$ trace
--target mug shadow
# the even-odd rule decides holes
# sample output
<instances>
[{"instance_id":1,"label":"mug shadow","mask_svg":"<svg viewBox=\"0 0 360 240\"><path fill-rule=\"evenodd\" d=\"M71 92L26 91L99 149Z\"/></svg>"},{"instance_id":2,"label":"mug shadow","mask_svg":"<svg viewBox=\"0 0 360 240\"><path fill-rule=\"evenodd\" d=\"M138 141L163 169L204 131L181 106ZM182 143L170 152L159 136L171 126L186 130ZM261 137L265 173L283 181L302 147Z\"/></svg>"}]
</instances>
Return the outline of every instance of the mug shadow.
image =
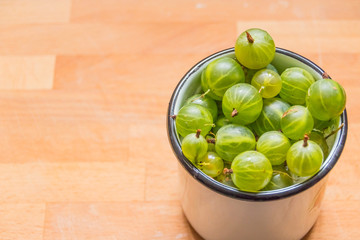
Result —
<instances>
[{"instance_id":1,"label":"mug shadow","mask_svg":"<svg viewBox=\"0 0 360 240\"><path fill-rule=\"evenodd\" d=\"M311 235L315 225L308 231L308 233L300 240L310 240Z\"/></svg>"},{"instance_id":2,"label":"mug shadow","mask_svg":"<svg viewBox=\"0 0 360 240\"><path fill-rule=\"evenodd\" d=\"M185 218L187 225L188 223L189 231L189 239L194 240L206 240L200 236L191 225L184 214L183 212L183 217ZM309 231L301 240L310 240L311 235L314 228L314 225Z\"/></svg>"},{"instance_id":3,"label":"mug shadow","mask_svg":"<svg viewBox=\"0 0 360 240\"><path fill-rule=\"evenodd\" d=\"M185 219L186 223L188 226L189 232L188 230L189 235L188 239L191 240L206 240L200 236L195 230L187 219L184 213L182 211L183 218Z\"/></svg>"},{"instance_id":4,"label":"mug shadow","mask_svg":"<svg viewBox=\"0 0 360 240\"><path fill-rule=\"evenodd\" d=\"M188 223L191 236L190 239L197 240L206 240L200 236L193 228L190 224L188 221Z\"/></svg>"}]
</instances>

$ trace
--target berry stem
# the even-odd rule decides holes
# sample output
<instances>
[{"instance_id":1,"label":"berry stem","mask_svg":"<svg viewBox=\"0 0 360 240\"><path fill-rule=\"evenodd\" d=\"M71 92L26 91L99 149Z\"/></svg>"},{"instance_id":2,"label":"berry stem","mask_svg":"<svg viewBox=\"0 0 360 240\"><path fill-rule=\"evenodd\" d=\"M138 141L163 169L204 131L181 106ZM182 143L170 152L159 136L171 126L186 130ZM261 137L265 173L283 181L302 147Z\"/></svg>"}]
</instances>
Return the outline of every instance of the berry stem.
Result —
<instances>
[{"instance_id":1,"label":"berry stem","mask_svg":"<svg viewBox=\"0 0 360 240\"><path fill-rule=\"evenodd\" d=\"M338 132L344 125L344 123L342 123L339 128L338 128L330 133L330 134L325 137L325 140L329 138L331 136Z\"/></svg>"},{"instance_id":2,"label":"berry stem","mask_svg":"<svg viewBox=\"0 0 360 240\"><path fill-rule=\"evenodd\" d=\"M208 135L212 135L212 136L216 137L216 134L210 131Z\"/></svg>"},{"instance_id":3,"label":"berry stem","mask_svg":"<svg viewBox=\"0 0 360 240\"><path fill-rule=\"evenodd\" d=\"M223 173L226 174L232 174L233 172L233 170L232 169L224 168Z\"/></svg>"},{"instance_id":4,"label":"berry stem","mask_svg":"<svg viewBox=\"0 0 360 240\"><path fill-rule=\"evenodd\" d=\"M325 72L322 74L322 78L325 79L330 79L330 76Z\"/></svg>"},{"instance_id":5,"label":"berry stem","mask_svg":"<svg viewBox=\"0 0 360 240\"><path fill-rule=\"evenodd\" d=\"M308 145L309 136L306 134L304 136L304 140L303 147L307 147Z\"/></svg>"},{"instance_id":6,"label":"berry stem","mask_svg":"<svg viewBox=\"0 0 360 240\"><path fill-rule=\"evenodd\" d=\"M253 43L254 41L254 40L250 34L246 31L247 39L249 43Z\"/></svg>"},{"instance_id":7,"label":"berry stem","mask_svg":"<svg viewBox=\"0 0 360 240\"><path fill-rule=\"evenodd\" d=\"M211 139L206 139L207 143L210 143L215 144L216 140L215 138L209 138Z\"/></svg>"},{"instance_id":8,"label":"berry stem","mask_svg":"<svg viewBox=\"0 0 360 240\"><path fill-rule=\"evenodd\" d=\"M231 114L231 117L234 117L238 115L238 112L234 107L233 110Z\"/></svg>"},{"instance_id":9,"label":"berry stem","mask_svg":"<svg viewBox=\"0 0 360 240\"><path fill-rule=\"evenodd\" d=\"M170 115L170 119L171 118L175 120L176 119L176 115Z\"/></svg>"},{"instance_id":10,"label":"berry stem","mask_svg":"<svg viewBox=\"0 0 360 240\"><path fill-rule=\"evenodd\" d=\"M282 174L286 176L291 179L295 179L288 174L288 173L280 171L274 170L273 169L273 173Z\"/></svg>"},{"instance_id":11,"label":"berry stem","mask_svg":"<svg viewBox=\"0 0 360 240\"><path fill-rule=\"evenodd\" d=\"M193 100L190 101L193 102L198 99L203 98L207 95L205 94L207 94L211 91L210 90L209 88L207 91L202 94L198 97L193 99Z\"/></svg>"},{"instance_id":12,"label":"berry stem","mask_svg":"<svg viewBox=\"0 0 360 240\"><path fill-rule=\"evenodd\" d=\"M196 134L196 138L199 138L201 131L201 129L197 129Z\"/></svg>"},{"instance_id":13,"label":"berry stem","mask_svg":"<svg viewBox=\"0 0 360 240\"><path fill-rule=\"evenodd\" d=\"M209 166L210 164L211 163L207 163L201 162L197 164L200 166Z\"/></svg>"},{"instance_id":14,"label":"berry stem","mask_svg":"<svg viewBox=\"0 0 360 240\"><path fill-rule=\"evenodd\" d=\"M259 90L259 93L261 93L261 91L266 87L262 86L261 87Z\"/></svg>"},{"instance_id":15,"label":"berry stem","mask_svg":"<svg viewBox=\"0 0 360 240\"><path fill-rule=\"evenodd\" d=\"M210 90L209 88L207 91L203 93L200 97L202 97L202 98L211 91Z\"/></svg>"}]
</instances>

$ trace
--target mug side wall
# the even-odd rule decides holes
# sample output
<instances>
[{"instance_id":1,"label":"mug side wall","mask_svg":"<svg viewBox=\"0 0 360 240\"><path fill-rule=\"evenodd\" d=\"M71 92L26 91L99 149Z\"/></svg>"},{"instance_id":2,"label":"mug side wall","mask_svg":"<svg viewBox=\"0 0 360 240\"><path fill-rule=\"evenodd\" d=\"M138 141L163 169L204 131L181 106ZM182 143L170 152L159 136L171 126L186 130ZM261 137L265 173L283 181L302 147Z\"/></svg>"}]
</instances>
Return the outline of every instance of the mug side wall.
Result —
<instances>
[{"instance_id":1,"label":"mug side wall","mask_svg":"<svg viewBox=\"0 0 360 240\"><path fill-rule=\"evenodd\" d=\"M287 198L271 201L255 202L241 200L227 197L213 191L201 184L189 175L183 167L179 166L180 188L180 199L183 211L191 225L204 239L211 240L225 239L230 240L242 239L253 240L263 239L272 240L297 240L302 238L312 227L319 215L320 211L320 206L324 195L327 177L324 178L316 184L307 190Z\"/></svg>"}]
</instances>

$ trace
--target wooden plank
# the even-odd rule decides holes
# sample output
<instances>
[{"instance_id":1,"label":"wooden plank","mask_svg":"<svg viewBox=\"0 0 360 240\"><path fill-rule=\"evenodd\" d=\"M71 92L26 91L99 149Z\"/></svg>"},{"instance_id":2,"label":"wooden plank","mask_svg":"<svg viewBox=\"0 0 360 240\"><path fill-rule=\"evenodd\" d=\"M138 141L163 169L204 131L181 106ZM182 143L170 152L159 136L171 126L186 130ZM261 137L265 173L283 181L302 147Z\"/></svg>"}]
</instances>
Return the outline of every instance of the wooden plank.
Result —
<instances>
[{"instance_id":1,"label":"wooden plank","mask_svg":"<svg viewBox=\"0 0 360 240\"><path fill-rule=\"evenodd\" d=\"M13 24L46 23L64 23L70 21L71 0L55 0L51 1L45 0L35 0L31 1L15 0L2 0L0 3L0 24Z\"/></svg>"},{"instance_id":2,"label":"wooden plank","mask_svg":"<svg viewBox=\"0 0 360 240\"><path fill-rule=\"evenodd\" d=\"M12 28L0 25L0 43L0 55L39 55L43 54L80 55L84 54L89 55L129 54L138 53L171 53L175 54L184 53L202 53L206 56L217 51L230 47L233 45L236 28L235 24L231 25L223 23L159 23L137 24L57 24L35 25L22 25Z\"/></svg>"},{"instance_id":3,"label":"wooden plank","mask_svg":"<svg viewBox=\"0 0 360 240\"><path fill-rule=\"evenodd\" d=\"M269 26L267 21L239 23L237 29L234 24L220 23L141 23L105 24L58 24L36 25L22 25L15 28L8 28L0 25L0 31L4 34L0 35L0 55L35 55L50 54L73 55L85 54L90 55L97 54L101 55L114 54L147 54L151 53L160 54L196 54L201 53L205 56L223 49L234 46L237 34L250 27L262 27ZM284 37L278 33L300 27L312 27L311 22L293 21L291 26L280 21L277 32L270 31L275 39L277 46L301 53L349 53L360 52L360 36L345 37L341 35L334 35L330 37L323 37L317 34L311 37L298 34ZM360 26L359 21L345 21L338 25L336 21L324 21L326 28L331 28L334 32L341 31L346 26L351 26L356 31ZM23 39L28 39L24 43Z\"/></svg>"},{"instance_id":4,"label":"wooden plank","mask_svg":"<svg viewBox=\"0 0 360 240\"><path fill-rule=\"evenodd\" d=\"M122 239L136 239L140 240L155 239L180 239L199 240L201 239L189 226L182 212L178 202L174 201L161 201L159 202L123 202L101 203L96 202L82 203L55 203L47 204L45 225L44 240L63 239L81 239L94 240L101 239L105 240Z\"/></svg>"},{"instance_id":5,"label":"wooden plank","mask_svg":"<svg viewBox=\"0 0 360 240\"><path fill-rule=\"evenodd\" d=\"M330 174L319 220L304 240L360 239L359 224L360 196L357 184L360 180L360 169L358 149L360 138L360 117L358 113L360 89L358 82L360 57L360 5L358 0L342 2L331 0L309 1L282 0L274 2L260 1L217 1L105 0L100 2L95 0L31 1L5 0L0 2L0 195L0 239L91 239L201 239L190 226L182 213L178 196L177 160L171 151L166 134L166 112L171 93L180 79L191 66L212 53L234 46L237 35L248 27L261 27L270 32L278 46L294 51L312 60L325 70L346 89L349 130L346 146L337 164Z\"/></svg>"},{"instance_id":6,"label":"wooden plank","mask_svg":"<svg viewBox=\"0 0 360 240\"><path fill-rule=\"evenodd\" d=\"M338 200L360 200L360 193L356 188L356 186L354 190L354 182L357 182L359 177L358 174L360 170L359 157L353 153L356 152L355 146L360 142L357 139L359 138L358 134L351 134L359 131L359 124L354 125L350 123L349 126L349 132L344 150L340 158L335 166L329 175L329 178L325 196L325 200L326 199L330 201L335 199ZM346 175L346 177L343 176Z\"/></svg>"},{"instance_id":7,"label":"wooden plank","mask_svg":"<svg viewBox=\"0 0 360 240\"><path fill-rule=\"evenodd\" d=\"M320 56L324 53L329 53L333 54L342 53L340 54L349 53L360 52L360 50L356 47L351 47L358 39L347 30L349 26L354 29L360 29L360 21L356 20L348 21L314 20L310 20L300 21L239 21L237 21L237 34L241 33L247 29L252 28L257 28L266 29L274 39L276 46L293 51L301 55L311 53L316 53Z\"/></svg>"},{"instance_id":8,"label":"wooden plank","mask_svg":"<svg viewBox=\"0 0 360 240\"><path fill-rule=\"evenodd\" d=\"M36 239L42 239L44 221L45 219L45 204L41 203L0 203L0 239L5 240L13 240Z\"/></svg>"},{"instance_id":9,"label":"wooden plank","mask_svg":"<svg viewBox=\"0 0 360 240\"><path fill-rule=\"evenodd\" d=\"M303 240L316 240L321 239L332 240L336 240L340 239L349 240L357 239L360 235L360 231L358 227L358 224L360 220L360 200L352 201L349 200L343 201L334 200L336 201L324 201L319 218L315 224L311 231Z\"/></svg>"},{"instance_id":10,"label":"wooden plank","mask_svg":"<svg viewBox=\"0 0 360 240\"><path fill-rule=\"evenodd\" d=\"M45 89L51 89L53 85L55 62L55 56L0 56L0 90L6 89L7 90L22 90Z\"/></svg>"},{"instance_id":11,"label":"wooden plank","mask_svg":"<svg viewBox=\"0 0 360 240\"><path fill-rule=\"evenodd\" d=\"M347 91L351 91L355 87L357 87L358 81L358 76L360 76L360 68L354 67L360 65L360 52L354 53L341 53L337 54L329 53L325 53L319 54L319 57L316 63L320 66L326 71L327 71L332 78L342 84L342 85Z\"/></svg>"},{"instance_id":12,"label":"wooden plank","mask_svg":"<svg viewBox=\"0 0 360 240\"><path fill-rule=\"evenodd\" d=\"M130 154L129 158L131 162L144 162L146 169L145 192L145 201L164 200L176 200L179 198L178 185L178 165L176 157L173 154L170 148L167 137L167 131L164 124L146 124L148 125L140 124L132 124L130 130Z\"/></svg>"},{"instance_id":13,"label":"wooden plank","mask_svg":"<svg viewBox=\"0 0 360 240\"><path fill-rule=\"evenodd\" d=\"M128 155L128 127L122 111L127 108L120 104L121 109L114 115L112 111L120 108L115 100L112 105L107 105L102 95L97 92L87 95L76 93L50 92L1 92L0 114L1 118L0 131L0 143L2 147L0 163L52 162L94 162L98 161L109 162L125 160Z\"/></svg>"},{"instance_id":14,"label":"wooden plank","mask_svg":"<svg viewBox=\"0 0 360 240\"><path fill-rule=\"evenodd\" d=\"M110 88L120 88L120 83L122 89L129 89L129 91L153 90L158 92L171 94L177 84L187 71L198 62L205 58L205 54L122 54L118 55L99 56L97 55L85 56L57 56L56 69L54 84L54 89L95 89L100 86Z\"/></svg>"},{"instance_id":15,"label":"wooden plank","mask_svg":"<svg viewBox=\"0 0 360 240\"><path fill-rule=\"evenodd\" d=\"M104 86L114 86L120 82L122 87L128 89L158 89L159 92L166 92L171 93L184 74L194 65L201 60L206 57L205 54L200 53L196 54L131 54L100 56L57 56L56 69L54 84L54 89L96 89L99 85ZM334 79L340 83L346 88L350 89L358 83L358 75L360 75L360 68L353 67L360 64L360 53L302 53L298 53L309 59L325 70ZM146 71L142 70L142 66L150 66ZM163 64L165 60L169 60L167 64ZM346 59L346 61L338 61L341 59Z\"/></svg>"},{"instance_id":16,"label":"wooden plank","mask_svg":"<svg viewBox=\"0 0 360 240\"><path fill-rule=\"evenodd\" d=\"M71 201L77 202L98 201L96 202L127 201L144 201L145 168L143 164L135 162L131 162L126 159L119 159L119 162L104 162L80 163L73 162L67 163L42 163L10 164L0 164L0 187L1 191L0 198L0 203L35 203Z\"/></svg>"},{"instance_id":17,"label":"wooden plank","mask_svg":"<svg viewBox=\"0 0 360 240\"><path fill-rule=\"evenodd\" d=\"M357 0L347 0L345 4L340 4L335 0L325 0L315 1L305 0L300 3L296 0L276 1L240 1L232 0L224 2L216 1L204 1L186 0L174 2L170 1L155 0L151 1L141 0L130 1L122 0L112 0L102 1L102 4L96 4L97 0L74 0L73 4L72 21L81 22L156 22L172 21L195 22L227 22L229 23L240 20L245 21L257 19L258 20L283 20L334 19L338 20L349 19L359 19L360 7Z\"/></svg>"}]
</instances>

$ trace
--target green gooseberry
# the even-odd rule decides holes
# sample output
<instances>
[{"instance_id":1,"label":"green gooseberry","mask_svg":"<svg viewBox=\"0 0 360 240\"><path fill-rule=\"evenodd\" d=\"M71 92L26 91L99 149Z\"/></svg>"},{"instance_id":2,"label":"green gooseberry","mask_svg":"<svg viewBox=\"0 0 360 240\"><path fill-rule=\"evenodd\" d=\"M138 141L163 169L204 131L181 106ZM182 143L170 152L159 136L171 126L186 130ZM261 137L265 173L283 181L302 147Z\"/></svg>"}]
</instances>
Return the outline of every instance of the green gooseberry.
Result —
<instances>
[{"instance_id":1,"label":"green gooseberry","mask_svg":"<svg viewBox=\"0 0 360 240\"><path fill-rule=\"evenodd\" d=\"M340 84L335 81L331 79L321 79L312 84L308 90L306 100L306 104L313 117L323 121L327 121L333 119L337 117L342 113L345 108L346 100L346 94L343 88Z\"/></svg>"},{"instance_id":2,"label":"green gooseberry","mask_svg":"<svg viewBox=\"0 0 360 240\"><path fill-rule=\"evenodd\" d=\"M283 133L276 131L269 131L260 136L260 138L258 139L256 147L257 151L263 154L268 158L272 165L279 165L285 162L287 152L291 146L291 144L289 140Z\"/></svg>"},{"instance_id":3,"label":"green gooseberry","mask_svg":"<svg viewBox=\"0 0 360 240\"><path fill-rule=\"evenodd\" d=\"M245 77L245 83L251 84L252 79L256 72L263 69L249 69L245 67L242 69L244 69ZM268 69L273 71L277 73L278 73L278 71L272 64L268 64L265 69Z\"/></svg>"},{"instance_id":4,"label":"green gooseberry","mask_svg":"<svg viewBox=\"0 0 360 240\"><path fill-rule=\"evenodd\" d=\"M283 115L280 123L282 132L289 138L294 140L298 140L303 138L305 134L309 134L312 131L314 123L312 116L308 109L302 106L298 105L294 105L289 108Z\"/></svg>"},{"instance_id":5,"label":"green gooseberry","mask_svg":"<svg viewBox=\"0 0 360 240\"><path fill-rule=\"evenodd\" d=\"M249 150L254 150L256 143L255 138L252 132L246 127L239 125L233 124L229 124L220 128L217 133L216 136L215 148L216 152L223 160L231 162L235 156L242 152Z\"/></svg>"},{"instance_id":6,"label":"green gooseberry","mask_svg":"<svg viewBox=\"0 0 360 240\"><path fill-rule=\"evenodd\" d=\"M237 83L241 83L245 82L245 76L243 70L241 66L238 62L231 58L227 57L222 57L210 62L203 72L201 76L201 85L203 90L207 95L216 100L221 100L226 90Z\"/></svg>"},{"instance_id":7,"label":"green gooseberry","mask_svg":"<svg viewBox=\"0 0 360 240\"><path fill-rule=\"evenodd\" d=\"M211 177L216 177L222 173L224 168L224 163L220 156L214 152L207 152L205 156L199 160L197 164L198 168L204 172L206 174Z\"/></svg>"},{"instance_id":8,"label":"green gooseberry","mask_svg":"<svg viewBox=\"0 0 360 240\"><path fill-rule=\"evenodd\" d=\"M258 92L256 88L248 84L241 83L233 86L226 91L223 98L222 107L225 117L234 123L245 125L249 124L255 121L259 116L261 112L263 105L263 101L261 96Z\"/></svg>"},{"instance_id":9,"label":"green gooseberry","mask_svg":"<svg viewBox=\"0 0 360 240\"><path fill-rule=\"evenodd\" d=\"M314 77L310 73L304 69L297 67L292 67L286 69L281 75L282 83L282 87L280 93L280 97L291 104L296 105L301 105L305 104L305 100L307 92L309 88L315 81Z\"/></svg>"},{"instance_id":10,"label":"green gooseberry","mask_svg":"<svg viewBox=\"0 0 360 240\"><path fill-rule=\"evenodd\" d=\"M198 104L208 109L211 114L213 118L213 121L216 121L218 114L218 108L216 102L211 98L203 94L196 94L186 100L184 105L191 104L189 103Z\"/></svg>"},{"instance_id":11,"label":"green gooseberry","mask_svg":"<svg viewBox=\"0 0 360 240\"><path fill-rule=\"evenodd\" d=\"M219 129L224 126L228 124L230 124L230 122L224 115L220 115L215 123L215 127L213 129L213 133L215 133L216 134Z\"/></svg>"},{"instance_id":12,"label":"green gooseberry","mask_svg":"<svg viewBox=\"0 0 360 240\"><path fill-rule=\"evenodd\" d=\"M182 151L185 157L193 163L196 163L198 159L199 159L203 158L206 154L208 150L208 146L207 142L204 137L200 134L201 130L197 130L197 131L198 132L189 134L183 138L181 146L182 150Z\"/></svg>"},{"instance_id":13,"label":"green gooseberry","mask_svg":"<svg viewBox=\"0 0 360 240\"><path fill-rule=\"evenodd\" d=\"M215 141L216 141L214 137L215 136L207 135L205 138L208 144L208 152L215 152Z\"/></svg>"},{"instance_id":14,"label":"green gooseberry","mask_svg":"<svg viewBox=\"0 0 360 240\"><path fill-rule=\"evenodd\" d=\"M227 186L229 186L235 188L236 188L235 184L232 181L231 176L227 173L226 173L223 171L221 171L223 172L214 179L221 183ZM231 164L227 162L224 162L224 169L229 169L231 168Z\"/></svg>"},{"instance_id":15,"label":"green gooseberry","mask_svg":"<svg viewBox=\"0 0 360 240\"><path fill-rule=\"evenodd\" d=\"M328 155L329 153L329 148L327 144L326 140L323 133L316 131L312 131L309 136L309 139L318 144L322 150L323 154L325 159Z\"/></svg>"},{"instance_id":16,"label":"green gooseberry","mask_svg":"<svg viewBox=\"0 0 360 240\"><path fill-rule=\"evenodd\" d=\"M233 182L239 189L244 191L255 192L265 187L271 180L273 171L272 166L269 160L261 153L254 151L248 151L241 153L235 157L231 165L231 171L230 169L231 177Z\"/></svg>"},{"instance_id":17,"label":"green gooseberry","mask_svg":"<svg viewBox=\"0 0 360 240\"><path fill-rule=\"evenodd\" d=\"M276 130L280 130L281 128L281 124L280 126L281 119L284 113L290 106L289 104L280 98L270 98L268 99L264 99L263 102L263 108L259 116L256 121L252 124L251 125L254 130L258 136L260 136L264 133L270 131Z\"/></svg>"},{"instance_id":18,"label":"green gooseberry","mask_svg":"<svg viewBox=\"0 0 360 240\"><path fill-rule=\"evenodd\" d=\"M263 69L256 72L252 79L251 84L253 86L257 89L258 89L263 98L272 98L279 94L282 86L282 81L280 75L274 71L267 69Z\"/></svg>"},{"instance_id":19,"label":"green gooseberry","mask_svg":"<svg viewBox=\"0 0 360 240\"><path fill-rule=\"evenodd\" d=\"M308 140L308 136L306 135L303 140L298 141L291 146L287 154L286 159L287 165L290 171L294 174L301 177L305 177L312 176L320 170L324 157L322 150L318 144L310 140Z\"/></svg>"},{"instance_id":20,"label":"green gooseberry","mask_svg":"<svg viewBox=\"0 0 360 240\"><path fill-rule=\"evenodd\" d=\"M291 175L284 165L280 165L276 166L272 166L273 170L273 172L272 177L270 181L262 190L263 191L267 191L279 189L287 187L292 185L293 183L293 179Z\"/></svg>"},{"instance_id":21,"label":"green gooseberry","mask_svg":"<svg viewBox=\"0 0 360 240\"><path fill-rule=\"evenodd\" d=\"M247 30L240 34L235 44L235 53L236 57L241 64L250 69L260 69L265 67L272 62L275 55L275 44L271 36L265 31L261 29L253 28Z\"/></svg>"},{"instance_id":22,"label":"green gooseberry","mask_svg":"<svg viewBox=\"0 0 360 240\"><path fill-rule=\"evenodd\" d=\"M179 134L184 137L191 133L196 132L199 128L201 131L201 135L206 136L209 132L213 126L213 119L211 114L209 110L200 105L196 104L187 104L181 108L176 116L175 120L176 124L176 129Z\"/></svg>"},{"instance_id":23,"label":"green gooseberry","mask_svg":"<svg viewBox=\"0 0 360 240\"><path fill-rule=\"evenodd\" d=\"M318 119L313 117L314 123L314 129L316 129L320 131L323 131L332 125L336 123L337 119L335 118L336 119L331 119L327 121L323 121L319 120Z\"/></svg>"}]
</instances>

